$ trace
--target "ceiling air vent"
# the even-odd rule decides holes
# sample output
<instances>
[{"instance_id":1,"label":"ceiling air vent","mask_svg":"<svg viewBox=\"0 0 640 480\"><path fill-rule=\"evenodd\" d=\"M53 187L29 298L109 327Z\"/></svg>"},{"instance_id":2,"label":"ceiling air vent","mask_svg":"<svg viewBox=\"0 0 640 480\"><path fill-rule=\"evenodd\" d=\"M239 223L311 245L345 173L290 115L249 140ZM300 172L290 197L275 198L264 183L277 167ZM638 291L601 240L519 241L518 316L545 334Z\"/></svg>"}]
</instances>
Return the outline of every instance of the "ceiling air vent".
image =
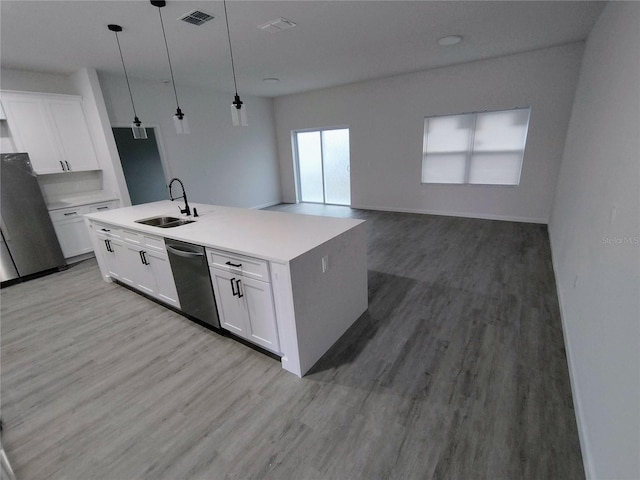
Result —
<instances>
[{"instance_id":1,"label":"ceiling air vent","mask_svg":"<svg viewBox=\"0 0 640 480\"><path fill-rule=\"evenodd\" d=\"M274 33L294 27L298 24L292 21L282 17L270 21L262 25L257 26L262 30L270 33Z\"/></svg>"},{"instance_id":2,"label":"ceiling air vent","mask_svg":"<svg viewBox=\"0 0 640 480\"><path fill-rule=\"evenodd\" d=\"M199 26L215 18L214 15L205 12L200 10L194 10L182 16L178 19L183 21L194 25Z\"/></svg>"}]
</instances>

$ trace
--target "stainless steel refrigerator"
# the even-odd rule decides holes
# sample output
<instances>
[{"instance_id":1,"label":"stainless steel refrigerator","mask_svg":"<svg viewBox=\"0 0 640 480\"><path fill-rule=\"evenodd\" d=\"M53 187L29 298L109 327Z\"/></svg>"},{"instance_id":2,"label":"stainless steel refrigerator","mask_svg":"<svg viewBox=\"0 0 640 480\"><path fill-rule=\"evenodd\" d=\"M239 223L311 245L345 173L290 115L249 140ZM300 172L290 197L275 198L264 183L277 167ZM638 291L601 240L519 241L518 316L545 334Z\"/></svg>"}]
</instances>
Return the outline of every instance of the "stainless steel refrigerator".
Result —
<instances>
[{"instance_id":1,"label":"stainless steel refrigerator","mask_svg":"<svg viewBox=\"0 0 640 480\"><path fill-rule=\"evenodd\" d=\"M61 249L38 182L27 153L0 154L0 205L1 211L0 278L1 283L66 266L66 262Z\"/></svg>"}]
</instances>

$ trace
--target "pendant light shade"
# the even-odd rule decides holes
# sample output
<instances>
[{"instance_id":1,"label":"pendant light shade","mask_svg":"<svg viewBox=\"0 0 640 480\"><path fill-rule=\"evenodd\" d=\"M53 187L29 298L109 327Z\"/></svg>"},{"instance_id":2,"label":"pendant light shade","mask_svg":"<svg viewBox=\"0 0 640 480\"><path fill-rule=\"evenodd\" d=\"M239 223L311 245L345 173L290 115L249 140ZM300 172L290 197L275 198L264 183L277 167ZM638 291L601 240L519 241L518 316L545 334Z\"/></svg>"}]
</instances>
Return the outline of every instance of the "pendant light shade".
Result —
<instances>
[{"instance_id":1,"label":"pendant light shade","mask_svg":"<svg viewBox=\"0 0 640 480\"><path fill-rule=\"evenodd\" d=\"M114 24L109 24L108 29L113 32L114 32L116 39L119 52L122 63L126 81L131 100L134 117L133 123L131 125L133 135L134 139L148 139L146 129L137 115L126 68L123 57L118 35L118 33L122 31L122 26Z\"/></svg>"},{"instance_id":2,"label":"pendant light shade","mask_svg":"<svg viewBox=\"0 0 640 480\"><path fill-rule=\"evenodd\" d=\"M158 9L167 56L170 70L171 78L176 104L176 112L173 117L174 124L177 134L189 134L190 131L187 117L181 109L179 104L172 66L166 36L161 10L162 7L166 6L166 0L151 0L150 2L153 6L158 7Z\"/></svg>"},{"instance_id":3,"label":"pendant light shade","mask_svg":"<svg viewBox=\"0 0 640 480\"><path fill-rule=\"evenodd\" d=\"M248 126L247 118L246 113L246 107L243 107L243 103L240 99L236 93L234 100L231 105L232 122L234 126Z\"/></svg>"},{"instance_id":4,"label":"pendant light shade","mask_svg":"<svg viewBox=\"0 0 640 480\"><path fill-rule=\"evenodd\" d=\"M182 110L178 107L176 112L173 117L175 129L178 134L189 134L190 132L189 125L187 117L183 114Z\"/></svg>"},{"instance_id":5,"label":"pendant light shade","mask_svg":"<svg viewBox=\"0 0 640 480\"><path fill-rule=\"evenodd\" d=\"M240 99L237 89L237 85L233 55L231 43L229 26L226 2L225 0L223 2L225 14L225 18L229 45L233 76L235 91L234 99L231 105L232 122L234 126L248 126L246 107Z\"/></svg>"}]
</instances>

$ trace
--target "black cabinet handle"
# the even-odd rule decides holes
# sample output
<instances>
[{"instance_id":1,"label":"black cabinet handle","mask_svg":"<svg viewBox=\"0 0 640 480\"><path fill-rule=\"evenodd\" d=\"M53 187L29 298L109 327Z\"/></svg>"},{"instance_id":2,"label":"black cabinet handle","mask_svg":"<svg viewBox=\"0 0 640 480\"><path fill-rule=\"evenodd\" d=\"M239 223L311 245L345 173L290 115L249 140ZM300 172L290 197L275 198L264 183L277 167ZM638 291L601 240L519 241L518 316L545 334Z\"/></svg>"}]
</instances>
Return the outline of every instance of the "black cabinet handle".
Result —
<instances>
[{"instance_id":1,"label":"black cabinet handle","mask_svg":"<svg viewBox=\"0 0 640 480\"><path fill-rule=\"evenodd\" d=\"M242 266L242 264L235 264L229 261L227 261L226 264L227 265L237 268L241 268Z\"/></svg>"},{"instance_id":2,"label":"black cabinet handle","mask_svg":"<svg viewBox=\"0 0 640 480\"><path fill-rule=\"evenodd\" d=\"M74 211L75 212L70 212L64 213L64 216L69 216L78 215L78 213Z\"/></svg>"},{"instance_id":3,"label":"black cabinet handle","mask_svg":"<svg viewBox=\"0 0 640 480\"><path fill-rule=\"evenodd\" d=\"M142 264L145 264L143 257L143 255L142 251L139 251L139 254L141 261Z\"/></svg>"},{"instance_id":4,"label":"black cabinet handle","mask_svg":"<svg viewBox=\"0 0 640 480\"><path fill-rule=\"evenodd\" d=\"M70 165L69 165L68 161L65 160L65 163L67 167L68 171L71 171Z\"/></svg>"},{"instance_id":5,"label":"black cabinet handle","mask_svg":"<svg viewBox=\"0 0 640 480\"><path fill-rule=\"evenodd\" d=\"M235 291L234 284L235 278L233 278L230 280L232 292L233 296L237 296L238 294L239 293Z\"/></svg>"},{"instance_id":6,"label":"black cabinet handle","mask_svg":"<svg viewBox=\"0 0 640 480\"><path fill-rule=\"evenodd\" d=\"M101 231L108 232L112 231L110 229L102 228L101 227Z\"/></svg>"},{"instance_id":7,"label":"black cabinet handle","mask_svg":"<svg viewBox=\"0 0 640 480\"><path fill-rule=\"evenodd\" d=\"M104 240L106 248L108 252L113 252L113 251L110 245L110 241L107 239Z\"/></svg>"},{"instance_id":8,"label":"black cabinet handle","mask_svg":"<svg viewBox=\"0 0 640 480\"><path fill-rule=\"evenodd\" d=\"M146 251L141 251L140 254L141 254L142 262L145 265L150 265L146 256Z\"/></svg>"},{"instance_id":9,"label":"black cabinet handle","mask_svg":"<svg viewBox=\"0 0 640 480\"><path fill-rule=\"evenodd\" d=\"M62 169L63 171L67 171L65 169L65 167L62 161L59 161Z\"/></svg>"},{"instance_id":10,"label":"black cabinet handle","mask_svg":"<svg viewBox=\"0 0 640 480\"><path fill-rule=\"evenodd\" d=\"M236 280L236 286L239 299L240 297L241 299L244 295L241 293L240 286L240 279Z\"/></svg>"}]
</instances>

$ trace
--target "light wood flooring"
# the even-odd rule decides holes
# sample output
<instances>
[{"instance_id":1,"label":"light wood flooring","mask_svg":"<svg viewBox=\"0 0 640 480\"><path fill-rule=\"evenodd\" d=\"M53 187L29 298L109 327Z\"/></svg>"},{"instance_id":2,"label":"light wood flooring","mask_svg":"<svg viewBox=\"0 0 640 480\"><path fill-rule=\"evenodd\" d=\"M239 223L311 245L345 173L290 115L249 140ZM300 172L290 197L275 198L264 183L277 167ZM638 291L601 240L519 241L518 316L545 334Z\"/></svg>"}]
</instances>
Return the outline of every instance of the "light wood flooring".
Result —
<instances>
[{"instance_id":1,"label":"light wood flooring","mask_svg":"<svg viewBox=\"0 0 640 480\"><path fill-rule=\"evenodd\" d=\"M1 414L5 427L2 442L19 480L248 479L584 479L546 228L540 225L302 205L273 207L280 210L365 218L368 222L369 309L302 380L281 369L279 362L227 337L220 336L123 287L101 281L95 260L86 261L60 273L1 289Z\"/></svg>"}]
</instances>

